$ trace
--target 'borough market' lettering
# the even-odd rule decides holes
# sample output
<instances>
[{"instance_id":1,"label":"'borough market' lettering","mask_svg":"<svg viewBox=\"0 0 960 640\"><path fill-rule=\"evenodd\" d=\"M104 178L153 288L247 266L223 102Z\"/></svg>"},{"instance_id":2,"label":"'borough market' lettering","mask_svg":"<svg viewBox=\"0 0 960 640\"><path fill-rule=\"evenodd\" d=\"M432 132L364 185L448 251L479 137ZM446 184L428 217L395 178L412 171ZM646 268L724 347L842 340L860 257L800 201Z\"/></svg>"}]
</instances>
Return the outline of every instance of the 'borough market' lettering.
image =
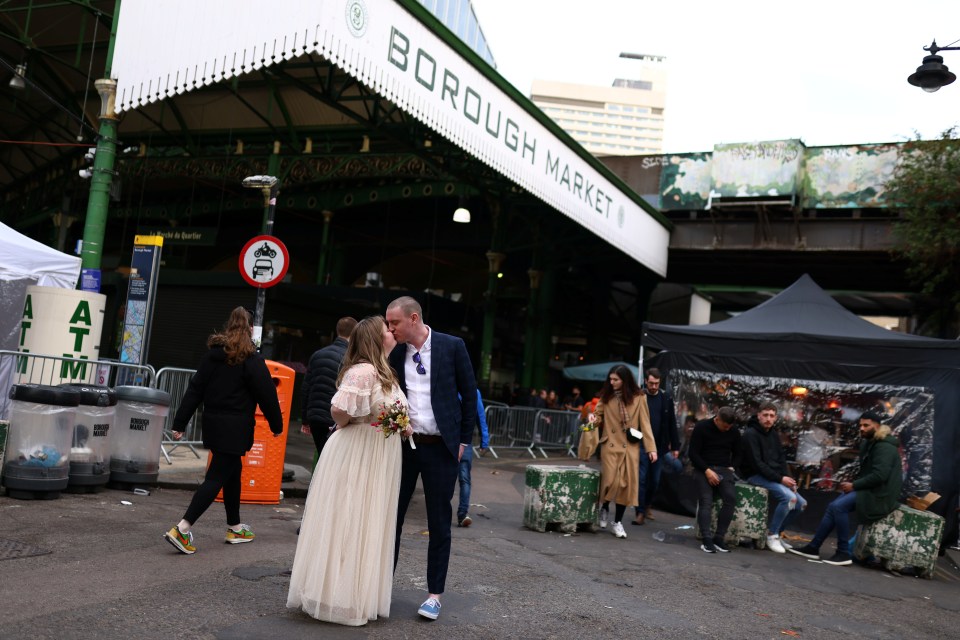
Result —
<instances>
[{"instance_id":1,"label":"'borough market' lettering","mask_svg":"<svg viewBox=\"0 0 960 640\"><path fill-rule=\"evenodd\" d=\"M150 420L142 418L131 418L130 423L130 429L138 431L146 431L149 425Z\"/></svg>"},{"instance_id":2,"label":"'borough market' lettering","mask_svg":"<svg viewBox=\"0 0 960 640\"><path fill-rule=\"evenodd\" d=\"M574 170L571 177L570 165L563 163L561 172L560 158L554 158L548 149L545 169L547 174L552 176L556 182L585 202L598 213L609 217L612 198L606 194L597 186L591 183L589 179Z\"/></svg>"},{"instance_id":3,"label":"'borough market' lettering","mask_svg":"<svg viewBox=\"0 0 960 640\"><path fill-rule=\"evenodd\" d=\"M522 159L526 159L529 151L529 161L532 166L535 162L537 140L529 138L526 131L521 134L519 126L511 117L504 117L502 111L487 101L471 86L461 87L460 78L445 66L442 70L442 79L439 84L441 102L449 102L451 107L475 125L482 125L487 134L498 140L502 138L504 145L513 152L520 151ZM392 26L387 57L388 61L402 71L406 72L410 69L412 60L412 72L417 82L432 93L437 90L438 65L436 59L420 47L411 56L411 46L409 38Z\"/></svg>"}]
</instances>

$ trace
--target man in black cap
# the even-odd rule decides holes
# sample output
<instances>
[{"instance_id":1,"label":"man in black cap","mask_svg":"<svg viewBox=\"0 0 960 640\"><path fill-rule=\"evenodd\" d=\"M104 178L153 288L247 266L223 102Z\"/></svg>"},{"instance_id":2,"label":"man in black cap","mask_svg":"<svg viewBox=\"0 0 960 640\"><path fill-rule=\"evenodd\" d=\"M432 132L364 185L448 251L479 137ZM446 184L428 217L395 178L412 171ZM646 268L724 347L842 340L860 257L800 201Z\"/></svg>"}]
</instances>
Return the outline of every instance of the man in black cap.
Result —
<instances>
[{"instance_id":1,"label":"man in black cap","mask_svg":"<svg viewBox=\"0 0 960 640\"><path fill-rule=\"evenodd\" d=\"M881 415L872 411L866 411L860 416L859 427L862 440L859 456L859 473L856 481L840 483L841 496L832 501L828 506L812 541L803 547L787 549L792 553L816 560L820 560L819 549L834 528L837 534L837 549L835 554L822 562L836 566L850 565L852 561L849 545L849 513L855 511L859 522L871 523L881 519L897 508L902 482L902 465L898 449L899 440L891 434L891 428L881 424Z\"/></svg>"}]
</instances>

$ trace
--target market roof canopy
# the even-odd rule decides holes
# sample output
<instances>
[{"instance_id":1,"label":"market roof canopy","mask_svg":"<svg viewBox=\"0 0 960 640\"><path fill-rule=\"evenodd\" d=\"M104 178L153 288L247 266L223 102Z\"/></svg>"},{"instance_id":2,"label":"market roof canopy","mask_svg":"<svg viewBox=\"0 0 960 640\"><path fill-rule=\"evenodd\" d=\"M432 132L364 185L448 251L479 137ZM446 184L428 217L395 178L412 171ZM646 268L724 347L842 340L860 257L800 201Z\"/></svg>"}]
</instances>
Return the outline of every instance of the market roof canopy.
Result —
<instances>
[{"instance_id":1,"label":"market roof canopy","mask_svg":"<svg viewBox=\"0 0 960 640\"><path fill-rule=\"evenodd\" d=\"M283 11L265 11L263 3L250 0L221 0L198 3L193 0L171 0L161 3L122 3L112 73L118 84L116 110L121 112L270 66L274 63L316 52L476 158L661 276L666 273L669 232L641 203L640 197L610 180L615 177L554 125L546 125L536 115L539 111L478 57L457 52L455 37L439 28L440 36L422 23L401 3L367 3L360 0L320 0L309 3L286 3Z\"/></svg>"}]
</instances>

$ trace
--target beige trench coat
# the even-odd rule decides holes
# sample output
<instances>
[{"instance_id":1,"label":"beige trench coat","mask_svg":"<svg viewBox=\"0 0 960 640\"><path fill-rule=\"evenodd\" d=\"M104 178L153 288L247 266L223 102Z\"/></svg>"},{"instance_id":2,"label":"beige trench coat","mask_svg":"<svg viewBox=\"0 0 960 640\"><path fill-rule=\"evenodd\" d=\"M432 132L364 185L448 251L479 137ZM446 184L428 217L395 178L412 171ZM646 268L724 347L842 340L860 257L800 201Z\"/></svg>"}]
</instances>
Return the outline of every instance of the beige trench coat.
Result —
<instances>
[{"instance_id":1,"label":"beige trench coat","mask_svg":"<svg viewBox=\"0 0 960 640\"><path fill-rule=\"evenodd\" d=\"M603 425L603 434L600 439L601 459L600 503L611 501L628 507L638 505L640 443L630 443L626 436L626 429L630 427L637 428L642 432L644 442L654 443L645 393L640 393L627 408L627 424L623 423L619 397L615 397L608 403L599 402L596 409L597 421Z\"/></svg>"}]
</instances>

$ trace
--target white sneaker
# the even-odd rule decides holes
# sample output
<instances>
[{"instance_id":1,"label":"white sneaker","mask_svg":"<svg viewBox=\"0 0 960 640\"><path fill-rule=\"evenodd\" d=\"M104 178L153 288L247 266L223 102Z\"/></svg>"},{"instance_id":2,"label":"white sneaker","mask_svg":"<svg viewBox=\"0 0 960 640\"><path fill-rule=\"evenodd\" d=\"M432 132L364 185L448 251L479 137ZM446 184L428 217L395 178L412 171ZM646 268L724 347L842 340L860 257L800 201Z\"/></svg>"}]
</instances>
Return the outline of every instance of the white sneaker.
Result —
<instances>
[{"instance_id":1,"label":"white sneaker","mask_svg":"<svg viewBox=\"0 0 960 640\"><path fill-rule=\"evenodd\" d=\"M781 537L780 539L780 543L782 547L786 550L793 548L793 545L791 544L786 541Z\"/></svg>"},{"instance_id":2,"label":"white sneaker","mask_svg":"<svg viewBox=\"0 0 960 640\"><path fill-rule=\"evenodd\" d=\"M786 551L780 540L779 536L775 535L767 535L766 542L767 548L776 553L784 554Z\"/></svg>"},{"instance_id":3,"label":"white sneaker","mask_svg":"<svg viewBox=\"0 0 960 640\"><path fill-rule=\"evenodd\" d=\"M626 538L627 536L621 522L614 522L612 526L612 532L615 537L620 538Z\"/></svg>"},{"instance_id":4,"label":"white sneaker","mask_svg":"<svg viewBox=\"0 0 960 640\"><path fill-rule=\"evenodd\" d=\"M599 521L599 525L601 529L606 529L608 523L609 517L609 510L605 507L600 508Z\"/></svg>"}]
</instances>

